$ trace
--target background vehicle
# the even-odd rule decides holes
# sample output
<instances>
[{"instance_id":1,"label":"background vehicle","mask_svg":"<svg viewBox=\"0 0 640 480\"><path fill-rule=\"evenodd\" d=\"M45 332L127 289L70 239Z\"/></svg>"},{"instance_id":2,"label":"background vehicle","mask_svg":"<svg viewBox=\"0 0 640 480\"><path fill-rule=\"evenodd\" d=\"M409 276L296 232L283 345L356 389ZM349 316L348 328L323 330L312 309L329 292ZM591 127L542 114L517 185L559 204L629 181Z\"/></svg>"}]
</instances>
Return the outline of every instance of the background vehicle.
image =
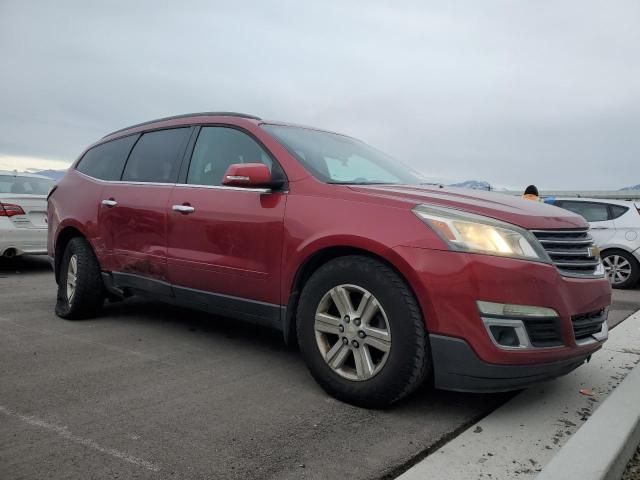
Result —
<instances>
[{"instance_id":1,"label":"background vehicle","mask_svg":"<svg viewBox=\"0 0 640 480\"><path fill-rule=\"evenodd\" d=\"M9 258L25 254L46 254L47 230L47 195L53 186L53 181L45 177L33 174L4 171L0 171L0 257Z\"/></svg>"},{"instance_id":2,"label":"background vehicle","mask_svg":"<svg viewBox=\"0 0 640 480\"><path fill-rule=\"evenodd\" d=\"M53 258L58 289L57 315L72 319L96 315L106 296L144 295L279 328L287 341L296 338L311 374L326 391L340 399L363 406L384 406L403 398L428 380L440 388L467 391L498 391L515 389L569 372L586 361L607 337L607 316L611 290L583 218L560 208L493 193L422 185L423 179L372 147L348 136L230 113L203 113L160 119L111 133L89 148L65 175L49 198L49 253Z\"/></svg>"},{"instance_id":3,"label":"background vehicle","mask_svg":"<svg viewBox=\"0 0 640 480\"><path fill-rule=\"evenodd\" d=\"M594 242L601 250L601 256L610 281L614 288L632 288L637 284L640 277L640 202L583 198L559 198L552 201L554 205L567 209L584 217L590 224Z\"/></svg>"}]
</instances>

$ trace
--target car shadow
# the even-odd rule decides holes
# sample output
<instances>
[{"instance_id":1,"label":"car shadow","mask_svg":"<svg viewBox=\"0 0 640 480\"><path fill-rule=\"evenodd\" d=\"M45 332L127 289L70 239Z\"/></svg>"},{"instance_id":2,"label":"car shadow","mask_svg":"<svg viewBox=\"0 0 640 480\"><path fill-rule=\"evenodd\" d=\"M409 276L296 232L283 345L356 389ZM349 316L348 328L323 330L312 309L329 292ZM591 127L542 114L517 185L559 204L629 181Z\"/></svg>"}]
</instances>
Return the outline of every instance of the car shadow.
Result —
<instances>
[{"instance_id":1,"label":"car shadow","mask_svg":"<svg viewBox=\"0 0 640 480\"><path fill-rule=\"evenodd\" d=\"M23 256L11 258L0 257L0 274L13 274L25 272L52 272L52 270L48 257L39 255L37 256L27 256Z\"/></svg>"},{"instance_id":2,"label":"car shadow","mask_svg":"<svg viewBox=\"0 0 640 480\"><path fill-rule=\"evenodd\" d=\"M128 322L134 317L136 324L162 324L166 329L176 330L175 333L184 332L203 333L212 337L212 341L216 341L221 337L243 343L247 346L253 344L283 351L295 351L294 347L287 346L284 342L281 332L269 328L235 319L175 305L147 299L143 297L132 297L122 301L106 302L100 318L108 317L109 321L119 321Z\"/></svg>"},{"instance_id":3,"label":"car shadow","mask_svg":"<svg viewBox=\"0 0 640 480\"><path fill-rule=\"evenodd\" d=\"M140 297L133 297L123 301L106 304L101 317L106 320L126 323L133 322L137 325L148 325L153 328L162 327L174 338L183 338L187 335L196 334L200 342L213 352L221 341L227 345L244 352L253 351L257 356L267 351L283 360L289 365L298 365L292 371L298 374L303 371L302 378L307 378L310 388L317 388L319 395L326 395L306 371L303 360L296 345L285 345L281 332L265 327L226 317L215 315L170 304L153 301ZM478 415L473 417L474 422L490 411L501 405L519 392L481 394L436 390L430 382L425 382L416 392L386 409L377 410L381 413L408 418L434 407L448 408L463 408L474 404L478 409Z\"/></svg>"}]
</instances>

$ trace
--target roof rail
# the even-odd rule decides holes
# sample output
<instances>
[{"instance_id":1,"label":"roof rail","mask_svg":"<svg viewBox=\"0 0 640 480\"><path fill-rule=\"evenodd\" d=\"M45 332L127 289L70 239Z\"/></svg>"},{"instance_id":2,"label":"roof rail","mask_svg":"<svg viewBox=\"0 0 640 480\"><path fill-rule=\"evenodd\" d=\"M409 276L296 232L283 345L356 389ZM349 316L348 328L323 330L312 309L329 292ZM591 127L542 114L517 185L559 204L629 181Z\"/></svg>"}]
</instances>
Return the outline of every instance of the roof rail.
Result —
<instances>
[{"instance_id":1,"label":"roof rail","mask_svg":"<svg viewBox=\"0 0 640 480\"><path fill-rule=\"evenodd\" d=\"M203 116L227 116L244 118L256 120L262 120L259 117L252 115L234 112L199 112L197 113L183 114L161 118L136 124L112 132L102 137L105 138L120 132L134 128L154 123L183 118Z\"/></svg>"}]
</instances>

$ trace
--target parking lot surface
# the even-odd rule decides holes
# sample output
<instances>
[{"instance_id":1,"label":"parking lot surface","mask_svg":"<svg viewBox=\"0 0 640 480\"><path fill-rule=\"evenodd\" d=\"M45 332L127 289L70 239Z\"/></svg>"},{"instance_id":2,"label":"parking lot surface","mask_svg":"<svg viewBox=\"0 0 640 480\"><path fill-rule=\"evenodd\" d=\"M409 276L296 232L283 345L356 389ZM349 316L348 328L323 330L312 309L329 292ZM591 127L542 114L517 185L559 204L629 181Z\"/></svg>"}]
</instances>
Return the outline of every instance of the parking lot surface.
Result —
<instances>
[{"instance_id":1,"label":"parking lot surface","mask_svg":"<svg viewBox=\"0 0 640 480\"><path fill-rule=\"evenodd\" d=\"M425 453L504 402L510 395L478 395L441 392L425 388L387 411L370 411L346 405L327 396L310 377L298 353L285 348L277 332L139 299L109 305L100 318L82 321L64 321L54 316L55 284L45 259L26 259L0 265L0 478L86 479L91 478L244 478L392 478ZM613 324L640 307L640 291L617 293L609 322Z\"/></svg>"}]
</instances>

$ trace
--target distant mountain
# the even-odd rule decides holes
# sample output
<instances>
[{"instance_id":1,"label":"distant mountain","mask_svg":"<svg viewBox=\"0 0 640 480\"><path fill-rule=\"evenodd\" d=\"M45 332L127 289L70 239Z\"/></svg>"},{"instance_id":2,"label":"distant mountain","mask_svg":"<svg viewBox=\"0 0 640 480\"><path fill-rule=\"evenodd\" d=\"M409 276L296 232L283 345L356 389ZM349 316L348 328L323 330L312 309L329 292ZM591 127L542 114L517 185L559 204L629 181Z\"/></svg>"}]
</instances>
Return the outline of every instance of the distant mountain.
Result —
<instances>
[{"instance_id":1,"label":"distant mountain","mask_svg":"<svg viewBox=\"0 0 640 480\"><path fill-rule=\"evenodd\" d=\"M484 190L488 191L492 190L491 184L485 181L469 180L467 181L451 184L449 186L462 188L466 188L480 190Z\"/></svg>"},{"instance_id":2,"label":"distant mountain","mask_svg":"<svg viewBox=\"0 0 640 480\"><path fill-rule=\"evenodd\" d=\"M638 184L638 185L621 188L620 191L636 190L640 191L640 184Z\"/></svg>"},{"instance_id":3,"label":"distant mountain","mask_svg":"<svg viewBox=\"0 0 640 480\"><path fill-rule=\"evenodd\" d=\"M66 170L57 170L47 169L49 170L35 171L31 172L38 175L40 175L45 176L52 179L56 181L60 180L66 172Z\"/></svg>"}]
</instances>

